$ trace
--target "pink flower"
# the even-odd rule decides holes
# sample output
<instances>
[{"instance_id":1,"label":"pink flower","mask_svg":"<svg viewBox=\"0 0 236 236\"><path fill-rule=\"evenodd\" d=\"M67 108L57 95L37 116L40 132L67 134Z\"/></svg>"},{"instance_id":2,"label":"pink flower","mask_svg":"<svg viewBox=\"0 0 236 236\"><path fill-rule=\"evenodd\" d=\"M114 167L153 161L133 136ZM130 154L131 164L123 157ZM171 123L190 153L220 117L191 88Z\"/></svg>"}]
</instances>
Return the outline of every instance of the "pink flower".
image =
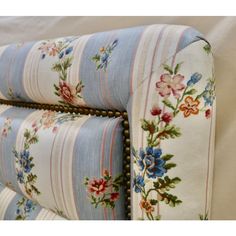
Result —
<instances>
[{"instance_id":1,"label":"pink flower","mask_svg":"<svg viewBox=\"0 0 236 236\"><path fill-rule=\"evenodd\" d=\"M32 128L36 127L37 123L36 125L36 120L34 123L33 121Z\"/></svg>"},{"instance_id":2,"label":"pink flower","mask_svg":"<svg viewBox=\"0 0 236 236\"><path fill-rule=\"evenodd\" d=\"M66 102L73 105L74 104L76 104L76 97L77 99L76 93L77 93L76 89L72 86L68 84L65 82L60 82L59 85L59 94L62 99Z\"/></svg>"},{"instance_id":3,"label":"pink flower","mask_svg":"<svg viewBox=\"0 0 236 236\"><path fill-rule=\"evenodd\" d=\"M172 121L173 117L173 114L171 113L166 112L162 115L161 119L163 119L161 120L168 124Z\"/></svg>"},{"instance_id":4,"label":"pink flower","mask_svg":"<svg viewBox=\"0 0 236 236\"><path fill-rule=\"evenodd\" d=\"M89 181L88 183L88 187L87 187L89 192L91 193L95 193L97 195L103 194L106 190L107 186L107 181L105 181L105 180L101 178L102 179L94 179Z\"/></svg>"},{"instance_id":5,"label":"pink flower","mask_svg":"<svg viewBox=\"0 0 236 236\"><path fill-rule=\"evenodd\" d=\"M58 128L56 125L55 128L54 126L52 132L55 133L57 132Z\"/></svg>"},{"instance_id":6,"label":"pink flower","mask_svg":"<svg viewBox=\"0 0 236 236\"><path fill-rule=\"evenodd\" d=\"M114 202L115 201L119 199L119 193L117 192L113 192L115 193L111 193L111 195L110 200Z\"/></svg>"},{"instance_id":7,"label":"pink flower","mask_svg":"<svg viewBox=\"0 0 236 236\"><path fill-rule=\"evenodd\" d=\"M156 83L156 89L162 97L168 98L171 94L172 92L175 98L179 98L180 96L179 92L183 90L185 87L185 85L181 82L184 80L184 76L183 76L179 74L173 76L173 77L169 74L162 74L160 78L160 81Z\"/></svg>"},{"instance_id":8,"label":"pink flower","mask_svg":"<svg viewBox=\"0 0 236 236\"><path fill-rule=\"evenodd\" d=\"M162 110L160 109L161 108L156 105L154 105L150 111L153 116L157 116L161 114Z\"/></svg>"},{"instance_id":9,"label":"pink flower","mask_svg":"<svg viewBox=\"0 0 236 236\"><path fill-rule=\"evenodd\" d=\"M7 131L5 127L2 131L2 136L6 137L7 135Z\"/></svg>"},{"instance_id":10,"label":"pink flower","mask_svg":"<svg viewBox=\"0 0 236 236\"><path fill-rule=\"evenodd\" d=\"M205 116L208 120L211 116L211 110L209 109L208 108L205 112Z\"/></svg>"},{"instance_id":11,"label":"pink flower","mask_svg":"<svg viewBox=\"0 0 236 236\"><path fill-rule=\"evenodd\" d=\"M40 51L41 49L41 53L48 54L50 56L56 56L56 55L59 51L59 50L54 42L44 42L39 48Z\"/></svg>"}]
</instances>

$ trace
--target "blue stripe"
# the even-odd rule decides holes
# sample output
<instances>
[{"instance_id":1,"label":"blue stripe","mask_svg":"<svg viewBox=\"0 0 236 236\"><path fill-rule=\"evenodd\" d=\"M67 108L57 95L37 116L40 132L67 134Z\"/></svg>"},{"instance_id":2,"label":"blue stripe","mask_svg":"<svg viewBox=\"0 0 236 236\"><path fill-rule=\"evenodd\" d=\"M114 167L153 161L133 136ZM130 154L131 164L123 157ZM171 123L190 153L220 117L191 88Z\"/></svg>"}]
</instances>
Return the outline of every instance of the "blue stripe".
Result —
<instances>
[{"instance_id":1,"label":"blue stripe","mask_svg":"<svg viewBox=\"0 0 236 236\"><path fill-rule=\"evenodd\" d=\"M1 159L3 159L5 165L0 168L4 168L5 171L4 171L6 175L4 179L2 175L0 175L0 182L5 183L5 181L7 182L11 182L12 185L17 192L21 193L21 191L18 185L15 169L15 157L12 151L16 144L16 140L19 129L22 123L28 115L34 111L35 110L29 109L25 109L13 107L11 107L11 108L3 112L0 117L0 127L2 127L5 121L5 119L9 117L12 121L11 126L12 130L8 132L8 133L7 137L3 138L2 139L2 147L1 152L2 154Z\"/></svg>"},{"instance_id":2,"label":"blue stripe","mask_svg":"<svg viewBox=\"0 0 236 236\"><path fill-rule=\"evenodd\" d=\"M186 47L191 44L195 42L200 40L199 36L200 37L203 37L203 35L193 28L190 27L185 30L178 46L177 51L178 52Z\"/></svg>"},{"instance_id":3,"label":"blue stripe","mask_svg":"<svg viewBox=\"0 0 236 236\"><path fill-rule=\"evenodd\" d=\"M31 101L32 101L27 95L24 89L23 84L23 74L25 62L28 54L30 50L35 43L33 42L28 42L30 43L26 43L21 46L14 44L7 47L2 54L0 58L0 90L3 95L9 99L12 100L12 98L9 94L9 88L12 89L14 97L14 101L16 99L30 102Z\"/></svg>"},{"instance_id":4,"label":"blue stripe","mask_svg":"<svg viewBox=\"0 0 236 236\"><path fill-rule=\"evenodd\" d=\"M108 87L110 98L108 97L110 103L115 105L115 108L120 110L125 110L125 107L129 98L130 91L129 84L131 73L133 60L133 56L136 50L141 35L145 27L135 27L137 28L125 29L109 32L98 33L92 36L87 42L82 54L80 68L80 72L79 77L82 81L85 86L83 92L83 97L85 101L88 106L92 107L108 109L113 109L114 107L110 105L105 102L104 98L108 94L102 94L101 86L104 88L104 75L100 78L100 71L97 71L95 62L92 61L92 57L97 54L100 48L107 45L107 44L112 43L114 39L118 39L118 44L112 52L110 62L107 68L108 83ZM111 38L111 34L113 38Z\"/></svg>"},{"instance_id":5,"label":"blue stripe","mask_svg":"<svg viewBox=\"0 0 236 236\"><path fill-rule=\"evenodd\" d=\"M16 212L17 210L17 202L22 199L22 196L18 194L12 199L12 200L9 205L6 211L4 218L4 220L15 220L17 216ZM38 215L42 208L37 204L36 204L32 210L32 211L27 214L27 216L26 220L32 220L36 219L37 215Z\"/></svg>"},{"instance_id":6,"label":"blue stripe","mask_svg":"<svg viewBox=\"0 0 236 236\"><path fill-rule=\"evenodd\" d=\"M75 142L73 158L73 187L75 196L75 200L78 214L80 219L85 220L100 220L104 219L103 208L99 206L96 210L91 204L87 196L86 187L84 184L84 179L87 175L90 179L94 177L99 178L101 177L100 168L101 170L100 162L101 158L101 148L103 131L110 119L101 117L91 117L82 125L79 132ZM118 143L118 148L115 147L119 141L114 143L114 151L117 156L113 157L114 161L122 163L122 146L119 150L120 145ZM124 219L123 210L118 208L124 208L123 202L119 202L117 207L117 214L120 219ZM108 131L107 136L105 143L111 139L111 131L117 122L117 119L114 119L111 123ZM109 167L109 153L110 149L106 145L105 154L104 167ZM123 168L119 169L122 164L118 163L113 168L114 173L122 173L122 169Z\"/></svg>"}]
</instances>

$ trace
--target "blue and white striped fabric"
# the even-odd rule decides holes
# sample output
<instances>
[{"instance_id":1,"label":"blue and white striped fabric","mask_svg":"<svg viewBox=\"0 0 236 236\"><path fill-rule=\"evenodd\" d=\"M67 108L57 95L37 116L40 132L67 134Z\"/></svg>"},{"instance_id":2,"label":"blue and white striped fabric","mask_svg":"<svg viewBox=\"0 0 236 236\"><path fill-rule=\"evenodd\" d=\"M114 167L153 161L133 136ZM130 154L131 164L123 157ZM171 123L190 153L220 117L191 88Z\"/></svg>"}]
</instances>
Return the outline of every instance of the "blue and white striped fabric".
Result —
<instances>
[{"instance_id":1,"label":"blue and white striped fabric","mask_svg":"<svg viewBox=\"0 0 236 236\"><path fill-rule=\"evenodd\" d=\"M115 177L122 173L122 157L123 155L121 118L109 118L84 116L47 111L18 108L4 105L0 105L0 126L1 130L0 143L0 182L7 186L11 186L13 190L46 208L58 213L68 219L84 219L88 220L93 219L99 220L106 219L124 219L124 199L123 188L120 187L121 181L116 182L118 189L112 186L112 179L106 179L110 175ZM97 202L97 206L91 203L93 193L101 203ZM105 203L109 204L107 208L100 207L100 205ZM100 197L105 197L106 202L101 200ZM101 184L101 190L96 184ZM90 179L86 185L86 178ZM102 179L103 175L105 180L101 183ZM114 202L116 207L111 207ZM92 191L92 188L96 189L96 192Z\"/></svg>"},{"instance_id":2,"label":"blue and white striped fabric","mask_svg":"<svg viewBox=\"0 0 236 236\"><path fill-rule=\"evenodd\" d=\"M64 220L66 219L62 217L58 215L58 214L51 211L43 208L39 205L26 198L25 198L21 195L16 193L16 192L11 190L11 189L0 184L0 203L1 201L0 210L0 220L16 220L17 216L19 215L19 211L21 211L21 209L24 209L26 214L23 216L22 220L26 220L24 219L31 220ZM23 202L23 203L22 207L20 207L16 204L21 201Z\"/></svg>"},{"instance_id":3,"label":"blue and white striped fabric","mask_svg":"<svg viewBox=\"0 0 236 236\"><path fill-rule=\"evenodd\" d=\"M210 218L214 146L215 106L215 84L211 46L198 31L188 26L166 25L150 25L79 36L8 45L0 48L0 98L7 100L67 105L127 111L130 125L131 142L132 210L132 219L187 219ZM2 152L1 161L0 182L13 184L15 190L70 219L124 219L124 215L121 173L122 154L121 119L70 116L63 114L12 108L1 106L0 123L3 133L0 150Z\"/></svg>"}]
</instances>

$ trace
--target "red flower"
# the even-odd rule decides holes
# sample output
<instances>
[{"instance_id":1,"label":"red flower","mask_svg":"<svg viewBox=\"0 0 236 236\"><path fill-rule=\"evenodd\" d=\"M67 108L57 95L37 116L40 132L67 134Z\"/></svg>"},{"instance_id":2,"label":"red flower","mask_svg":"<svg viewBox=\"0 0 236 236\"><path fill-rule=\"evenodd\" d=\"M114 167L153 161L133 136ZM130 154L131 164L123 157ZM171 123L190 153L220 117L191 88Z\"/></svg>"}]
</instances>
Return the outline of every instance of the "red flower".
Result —
<instances>
[{"instance_id":1,"label":"red flower","mask_svg":"<svg viewBox=\"0 0 236 236\"><path fill-rule=\"evenodd\" d=\"M168 124L172 121L173 117L173 114L171 113L166 112L162 115L161 119L163 119L161 120Z\"/></svg>"},{"instance_id":2,"label":"red flower","mask_svg":"<svg viewBox=\"0 0 236 236\"><path fill-rule=\"evenodd\" d=\"M208 108L205 112L205 116L208 120L211 116L211 110L209 109Z\"/></svg>"},{"instance_id":3,"label":"red flower","mask_svg":"<svg viewBox=\"0 0 236 236\"><path fill-rule=\"evenodd\" d=\"M161 107L159 107L155 105L155 107L154 105L150 111L153 116L157 116L161 114L162 110L159 108Z\"/></svg>"},{"instance_id":4,"label":"red flower","mask_svg":"<svg viewBox=\"0 0 236 236\"><path fill-rule=\"evenodd\" d=\"M106 181L103 179L92 179L94 180L90 180L88 183L88 191L91 193L95 193L97 195L103 194L106 190L107 186L107 181Z\"/></svg>"},{"instance_id":5,"label":"red flower","mask_svg":"<svg viewBox=\"0 0 236 236\"><path fill-rule=\"evenodd\" d=\"M75 104L76 102L76 89L72 86L68 84L65 82L60 82L59 85L59 96L66 102L71 104Z\"/></svg>"},{"instance_id":6,"label":"red flower","mask_svg":"<svg viewBox=\"0 0 236 236\"><path fill-rule=\"evenodd\" d=\"M115 193L111 193L111 195L110 200L114 202L114 201L118 200L119 196L119 193L117 192L113 192Z\"/></svg>"}]
</instances>

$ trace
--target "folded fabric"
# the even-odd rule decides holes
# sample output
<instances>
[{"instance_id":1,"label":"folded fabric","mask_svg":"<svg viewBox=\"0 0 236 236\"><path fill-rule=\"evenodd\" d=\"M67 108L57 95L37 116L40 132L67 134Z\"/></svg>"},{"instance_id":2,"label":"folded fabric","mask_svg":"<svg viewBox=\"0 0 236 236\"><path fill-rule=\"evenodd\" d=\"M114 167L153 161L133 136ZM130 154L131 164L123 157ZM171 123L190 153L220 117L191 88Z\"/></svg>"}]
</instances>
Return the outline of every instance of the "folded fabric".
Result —
<instances>
[{"instance_id":1,"label":"folded fabric","mask_svg":"<svg viewBox=\"0 0 236 236\"><path fill-rule=\"evenodd\" d=\"M122 157L123 155L121 118L112 118L94 117L40 110L27 109L1 105L0 108L0 126L1 130L0 143L0 182L7 186L11 186L13 190L23 195L28 199L39 204L44 207L58 213L62 216L69 219L82 219L89 220L94 219L98 220L107 219L124 219L124 196L122 184ZM21 200L15 201L16 206L21 205Z\"/></svg>"}]
</instances>

